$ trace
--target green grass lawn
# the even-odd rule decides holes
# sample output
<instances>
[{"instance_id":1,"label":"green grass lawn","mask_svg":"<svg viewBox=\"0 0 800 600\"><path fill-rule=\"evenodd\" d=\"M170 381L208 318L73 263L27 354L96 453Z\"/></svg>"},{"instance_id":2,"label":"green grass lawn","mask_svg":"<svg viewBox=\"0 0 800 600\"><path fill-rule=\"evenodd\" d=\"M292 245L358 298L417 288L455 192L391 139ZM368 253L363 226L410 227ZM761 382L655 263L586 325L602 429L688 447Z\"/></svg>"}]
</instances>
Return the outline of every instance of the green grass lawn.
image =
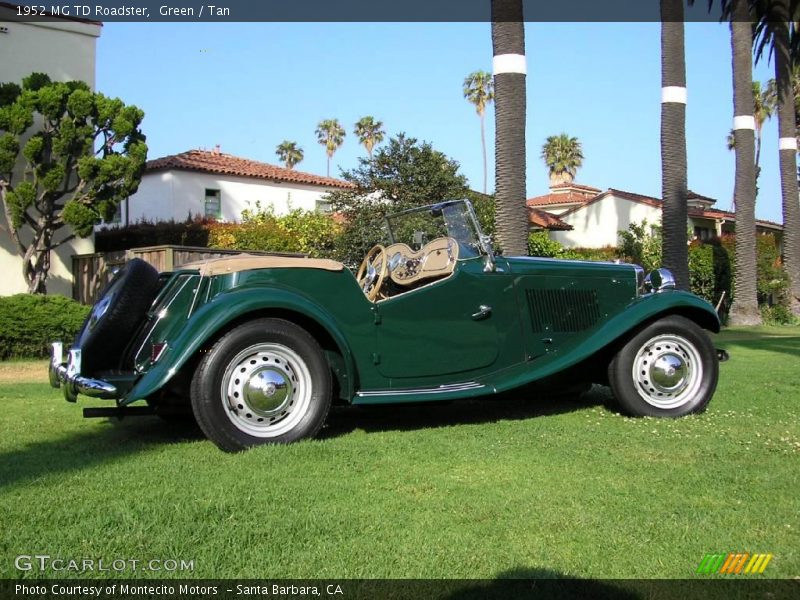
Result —
<instances>
[{"instance_id":1,"label":"green grass lawn","mask_svg":"<svg viewBox=\"0 0 800 600\"><path fill-rule=\"evenodd\" d=\"M39 553L63 558L194 559L194 571L167 576L226 578L495 578L510 574L540 572L585 578L691 578L705 553L758 552L775 554L763 577L794 578L800 571L800 327L726 330L715 342L731 352L731 360L722 364L719 388L706 414L677 420L629 419L604 407L604 389L567 401L517 396L447 405L335 409L321 439L288 446L263 447L240 455L225 455L188 425L177 427L150 416L116 421L82 419L80 406L102 405L102 401L81 400L79 406L70 405L45 383L13 378L14 367L30 373L30 364L2 365L0 385L0 577L57 576L55 572L16 572L14 556ZM157 577L163 573L126 571L125 577Z\"/></svg>"}]
</instances>

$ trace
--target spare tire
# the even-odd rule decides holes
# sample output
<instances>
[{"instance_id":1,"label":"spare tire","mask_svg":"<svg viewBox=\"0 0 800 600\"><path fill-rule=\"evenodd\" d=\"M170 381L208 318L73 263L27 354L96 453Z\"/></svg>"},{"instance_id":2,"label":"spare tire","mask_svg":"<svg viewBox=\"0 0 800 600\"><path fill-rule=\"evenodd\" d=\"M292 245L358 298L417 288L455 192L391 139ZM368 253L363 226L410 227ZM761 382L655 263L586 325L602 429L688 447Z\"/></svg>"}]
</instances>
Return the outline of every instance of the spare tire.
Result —
<instances>
[{"instance_id":1,"label":"spare tire","mask_svg":"<svg viewBox=\"0 0 800 600\"><path fill-rule=\"evenodd\" d=\"M74 346L81 349L81 372L90 375L99 371L119 368L122 354L156 296L159 288L159 273L153 266L138 258L126 263L115 275L103 291L100 297L93 307L76 338Z\"/></svg>"}]
</instances>

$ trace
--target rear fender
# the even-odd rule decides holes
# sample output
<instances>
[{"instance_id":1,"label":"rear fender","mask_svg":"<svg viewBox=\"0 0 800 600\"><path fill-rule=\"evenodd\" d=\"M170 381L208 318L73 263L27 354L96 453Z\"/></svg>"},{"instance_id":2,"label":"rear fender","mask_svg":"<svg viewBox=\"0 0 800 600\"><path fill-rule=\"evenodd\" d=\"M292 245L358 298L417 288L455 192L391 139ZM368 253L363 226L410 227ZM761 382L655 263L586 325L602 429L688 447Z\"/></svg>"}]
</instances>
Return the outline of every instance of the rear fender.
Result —
<instances>
[{"instance_id":1,"label":"rear fender","mask_svg":"<svg viewBox=\"0 0 800 600\"><path fill-rule=\"evenodd\" d=\"M303 295L277 288L249 288L222 293L198 309L187 321L176 337L168 343L157 363L144 374L120 403L126 405L149 396L164 386L209 340L214 338L230 324L249 314L274 309L295 312L314 321L331 335L343 358L345 376L340 384L346 397L353 397L355 381L355 363L349 346L332 316L324 309Z\"/></svg>"}]
</instances>

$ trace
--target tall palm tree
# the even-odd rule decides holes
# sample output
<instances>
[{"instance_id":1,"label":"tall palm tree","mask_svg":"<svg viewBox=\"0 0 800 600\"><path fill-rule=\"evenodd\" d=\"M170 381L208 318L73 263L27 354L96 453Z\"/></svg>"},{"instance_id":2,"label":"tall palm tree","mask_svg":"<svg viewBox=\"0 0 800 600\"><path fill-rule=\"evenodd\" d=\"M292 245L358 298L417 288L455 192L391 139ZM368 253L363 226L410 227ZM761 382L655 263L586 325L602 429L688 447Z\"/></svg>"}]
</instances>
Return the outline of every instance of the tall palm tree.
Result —
<instances>
[{"instance_id":1,"label":"tall palm tree","mask_svg":"<svg viewBox=\"0 0 800 600\"><path fill-rule=\"evenodd\" d=\"M284 163L287 169L292 170L294 166L302 161L304 157L304 152L302 148L298 146L296 142L285 140L276 147L276 153L278 156L280 161Z\"/></svg>"},{"instance_id":2,"label":"tall palm tree","mask_svg":"<svg viewBox=\"0 0 800 600\"><path fill-rule=\"evenodd\" d=\"M752 81L753 107L753 112L755 132L755 173L756 183L760 175L760 158L762 142L762 133L764 124L773 116L777 102L777 88L774 79L770 79L763 89L760 81ZM733 128L727 138L727 147L730 151L735 149L735 139ZM752 52L752 39L749 43ZM758 188L756 184L756 195L758 195Z\"/></svg>"},{"instance_id":3,"label":"tall palm tree","mask_svg":"<svg viewBox=\"0 0 800 600\"><path fill-rule=\"evenodd\" d=\"M798 58L798 44L800 40L796 24L792 18L798 7L797 0L775 0L765 1L751 0L757 22L755 33L756 39L756 61L761 57L765 49L775 56L775 76L778 100L777 105L779 136L779 157L782 197L783 219L783 262L790 280L790 299L792 311L800 315L800 205L798 201L796 117L792 81L792 61Z\"/></svg>"},{"instance_id":4,"label":"tall palm tree","mask_svg":"<svg viewBox=\"0 0 800 600\"><path fill-rule=\"evenodd\" d=\"M330 176L330 166L331 160L336 151L343 143L346 132L337 119L325 119L318 124L315 132L319 143L325 146L327 158L327 176Z\"/></svg>"},{"instance_id":5,"label":"tall palm tree","mask_svg":"<svg viewBox=\"0 0 800 600\"><path fill-rule=\"evenodd\" d=\"M526 164L525 141L526 99L526 70L523 9L522 0L492 0L492 32L496 130L495 137L496 207L495 216L496 232L499 244L506 255L525 255L527 251L528 223L528 210L526 204Z\"/></svg>"},{"instance_id":6,"label":"tall palm tree","mask_svg":"<svg viewBox=\"0 0 800 600\"><path fill-rule=\"evenodd\" d=\"M463 95L469 102L475 106L480 122L481 139L483 162L483 193L487 194L487 183L488 177L487 156L485 136L485 112L486 106L492 102L494 98L494 84L490 73L483 71L475 71L466 77L463 84Z\"/></svg>"},{"instance_id":7,"label":"tall palm tree","mask_svg":"<svg viewBox=\"0 0 800 600\"><path fill-rule=\"evenodd\" d=\"M580 141L575 137L571 137L565 133L549 136L542 148L541 157L549 169L550 184L552 186L570 182L575 178L577 171L581 166L584 158Z\"/></svg>"},{"instance_id":8,"label":"tall palm tree","mask_svg":"<svg viewBox=\"0 0 800 600\"><path fill-rule=\"evenodd\" d=\"M661 28L662 95L661 114L661 146L663 213L662 222L662 252L664 265L672 271L679 289L689 290L687 231L688 208L687 203L687 167L685 125L686 101L685 52L684 47L684 12L682 0L660 0Z\"/></svg>"},{"instance_id":9,"label":"tall palm tree","mask_svg":"<svg viewBox=\"0 0 800 600\"><path fill-rule=\"evenodd\" d=\"M764 103L760 83L752 81L752 25L747 0L732 0L730 15L733 81L734 134L734 145L736 153L736 164L734 196L736 229L734 298L729 317L731 324L742 325L756 325L761 323L757 297L757 273L755 212L758 151L754 151L756 137L759 147L761 126L768 117L769 111Z\"/></svg>"},{"instance_id":10,"label":"tall palm tree","mask_svg":"<svg viewBox=\"0 0 800 600\"><path fill-rule=\"evenodd\" d=\"M370 160L372 157L373 147L382 142L385 136L385 132L381 121L377 121L371 116L364 116L354 125L354 134L359 138L359 142L366 148Z\"/></svg>"}]
</instances>

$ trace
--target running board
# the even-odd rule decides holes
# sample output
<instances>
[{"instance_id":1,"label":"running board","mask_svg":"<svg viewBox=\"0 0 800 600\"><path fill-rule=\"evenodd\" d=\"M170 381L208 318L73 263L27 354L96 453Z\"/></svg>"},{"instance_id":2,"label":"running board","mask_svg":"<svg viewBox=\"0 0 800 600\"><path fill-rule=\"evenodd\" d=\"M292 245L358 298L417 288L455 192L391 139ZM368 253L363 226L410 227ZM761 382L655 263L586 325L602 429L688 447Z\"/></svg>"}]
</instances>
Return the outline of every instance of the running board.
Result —
<instances>
[{"instance_id":1,"label":"running board","mask_svg":"<svg viewBox=\"0 0 800 600\"><path fill-rule=\"evenodd\" d=\"M148 406L139 406L133 407L125 406L117 407L92 407L83 409L83 418L94 418L115 417L121 419L125 417L156 415L155 408Z\"/></svg>"}]
</instances>

